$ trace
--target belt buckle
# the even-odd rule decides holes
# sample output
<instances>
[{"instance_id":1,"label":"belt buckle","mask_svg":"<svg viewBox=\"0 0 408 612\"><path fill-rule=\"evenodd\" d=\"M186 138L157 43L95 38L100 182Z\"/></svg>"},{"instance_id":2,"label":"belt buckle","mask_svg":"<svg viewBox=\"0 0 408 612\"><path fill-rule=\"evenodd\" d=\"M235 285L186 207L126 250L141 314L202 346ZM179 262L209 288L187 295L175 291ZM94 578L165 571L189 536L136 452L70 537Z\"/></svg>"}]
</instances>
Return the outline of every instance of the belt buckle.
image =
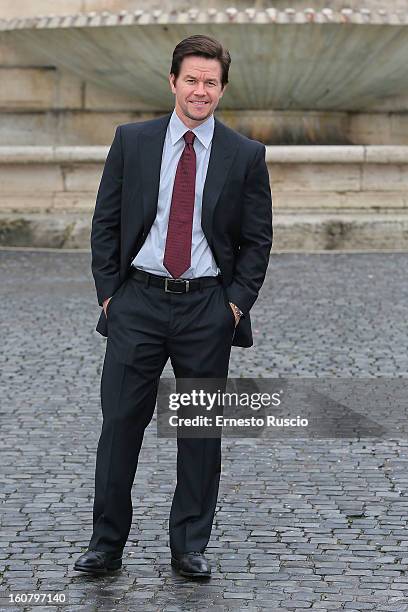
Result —
<instances>
[{"instance_id":1,"label":"belt buckle","mask_svg":"<svg viewBox=\"0 0 408 612\"><path fill-rule=\"evenodd\" d=\"M189 280L179 279L174 279L167 277L165 279L165 292L173 293L178 294L184 293L189 291ZM174 283L178 283L185 287L185 290L181 291L175 291L169 288L168 283L170 282Z\"/></svg>"}]
</instances>

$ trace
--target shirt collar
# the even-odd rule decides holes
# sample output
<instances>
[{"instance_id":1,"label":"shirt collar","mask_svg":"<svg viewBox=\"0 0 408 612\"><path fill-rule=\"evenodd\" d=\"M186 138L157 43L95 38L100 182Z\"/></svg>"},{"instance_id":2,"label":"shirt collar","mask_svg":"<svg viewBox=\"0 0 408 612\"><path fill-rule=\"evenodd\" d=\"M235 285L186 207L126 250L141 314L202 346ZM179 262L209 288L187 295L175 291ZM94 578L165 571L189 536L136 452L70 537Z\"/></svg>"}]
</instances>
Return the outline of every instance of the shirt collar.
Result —
<instances>
[{"instance_id":1,"label":"shirt collar","mask_svg":"<svg viewBox=\"0 0 408 612\"><path fill-rule=\"evenodd\" d=\"M203 123L191 130L200 141L205 148L208 148L212 140L214 129L214 115L212 114ZM174 145L179 139L183 137L186 132L190 130L178 116L174 108L169 124L170 134L172 145Z\"/></svg>"}]
</instances>

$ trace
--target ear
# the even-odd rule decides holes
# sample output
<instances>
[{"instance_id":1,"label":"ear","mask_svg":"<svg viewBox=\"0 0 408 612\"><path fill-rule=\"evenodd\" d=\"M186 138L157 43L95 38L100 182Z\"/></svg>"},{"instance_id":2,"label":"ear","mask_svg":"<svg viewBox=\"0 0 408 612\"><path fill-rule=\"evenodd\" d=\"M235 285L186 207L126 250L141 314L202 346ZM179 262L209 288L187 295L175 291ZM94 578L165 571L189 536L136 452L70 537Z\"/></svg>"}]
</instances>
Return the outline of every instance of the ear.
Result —
<instances>
[{"instance_id":1,"label":"ear","mask_svg":"<svg viewBox=\"0 0 408 612\"><path fill-rule=\"evenodd\" d=\"M174 84L175 82L175 75L170 73L168 77L170 85L171 91L175 94L176 92Z\"/></svg>"},{"instance_id":2,"label":"ear","mask_svg":"<svg viewBox=\"0 0 408 612\"><path fill-rule=\"evenodd\" d=\"M223 89L222 89L219 97L221 98L223 95L228 85L228 83L224 85Z\"/></svg>"}]
</instances>

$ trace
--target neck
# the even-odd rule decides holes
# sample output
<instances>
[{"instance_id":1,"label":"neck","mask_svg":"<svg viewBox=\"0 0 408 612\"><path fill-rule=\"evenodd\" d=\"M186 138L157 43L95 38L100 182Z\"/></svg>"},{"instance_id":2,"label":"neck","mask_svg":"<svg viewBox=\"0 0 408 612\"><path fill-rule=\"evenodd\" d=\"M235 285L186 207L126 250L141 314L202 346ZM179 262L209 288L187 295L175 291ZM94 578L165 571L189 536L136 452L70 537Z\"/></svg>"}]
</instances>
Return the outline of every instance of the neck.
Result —
<instances>
[{"instance_id":1,"label":"neck","mask_svg":"<svg viewBox=\"0 0 408 612\"><path fill-rule=\"evenodd\" d=\"M175 111L178 117L184 124L184 125L190 129L193 129L204 123L207 119L209 119L210 115L204 118L203 120L199 121L190 118L183 115L180 110L176 107L175 106Z\"/></svg>"}]
</instances>

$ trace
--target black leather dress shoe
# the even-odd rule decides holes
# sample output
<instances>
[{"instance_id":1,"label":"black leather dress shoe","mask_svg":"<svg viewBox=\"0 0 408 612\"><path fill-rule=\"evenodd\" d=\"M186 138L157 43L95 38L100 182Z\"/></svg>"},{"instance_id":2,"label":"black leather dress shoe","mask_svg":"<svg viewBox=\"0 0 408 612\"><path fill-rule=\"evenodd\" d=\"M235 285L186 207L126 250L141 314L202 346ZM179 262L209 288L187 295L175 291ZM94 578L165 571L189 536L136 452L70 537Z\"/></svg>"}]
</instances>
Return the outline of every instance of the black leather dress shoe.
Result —
<instances>
[{"instance_id":1,"label":"black leather dress shoe","mask_svg":"<svg viewBox=\"0 0 408 612\"><path fill-rule=\"evenodd\" d=\"M74 570L96 574L105 574L112 571L120 569L122 565L122 551L111 553L100 551L89 550L78 558L74 566Z\"/></svg>"},{"instance_id":2,"label":"black leather dress shoe","mask_svg":"<svg viewBox=\"0 0 408 612\"><path fill-rule=\"evenodd\" d=\"M172 553L171 562L172 567L177 570L180 575L189 577L208 578L211 576L211 568L209 563L202 552L188 552L177 555L173 554Z\"/></svg>"}]
</instances>

